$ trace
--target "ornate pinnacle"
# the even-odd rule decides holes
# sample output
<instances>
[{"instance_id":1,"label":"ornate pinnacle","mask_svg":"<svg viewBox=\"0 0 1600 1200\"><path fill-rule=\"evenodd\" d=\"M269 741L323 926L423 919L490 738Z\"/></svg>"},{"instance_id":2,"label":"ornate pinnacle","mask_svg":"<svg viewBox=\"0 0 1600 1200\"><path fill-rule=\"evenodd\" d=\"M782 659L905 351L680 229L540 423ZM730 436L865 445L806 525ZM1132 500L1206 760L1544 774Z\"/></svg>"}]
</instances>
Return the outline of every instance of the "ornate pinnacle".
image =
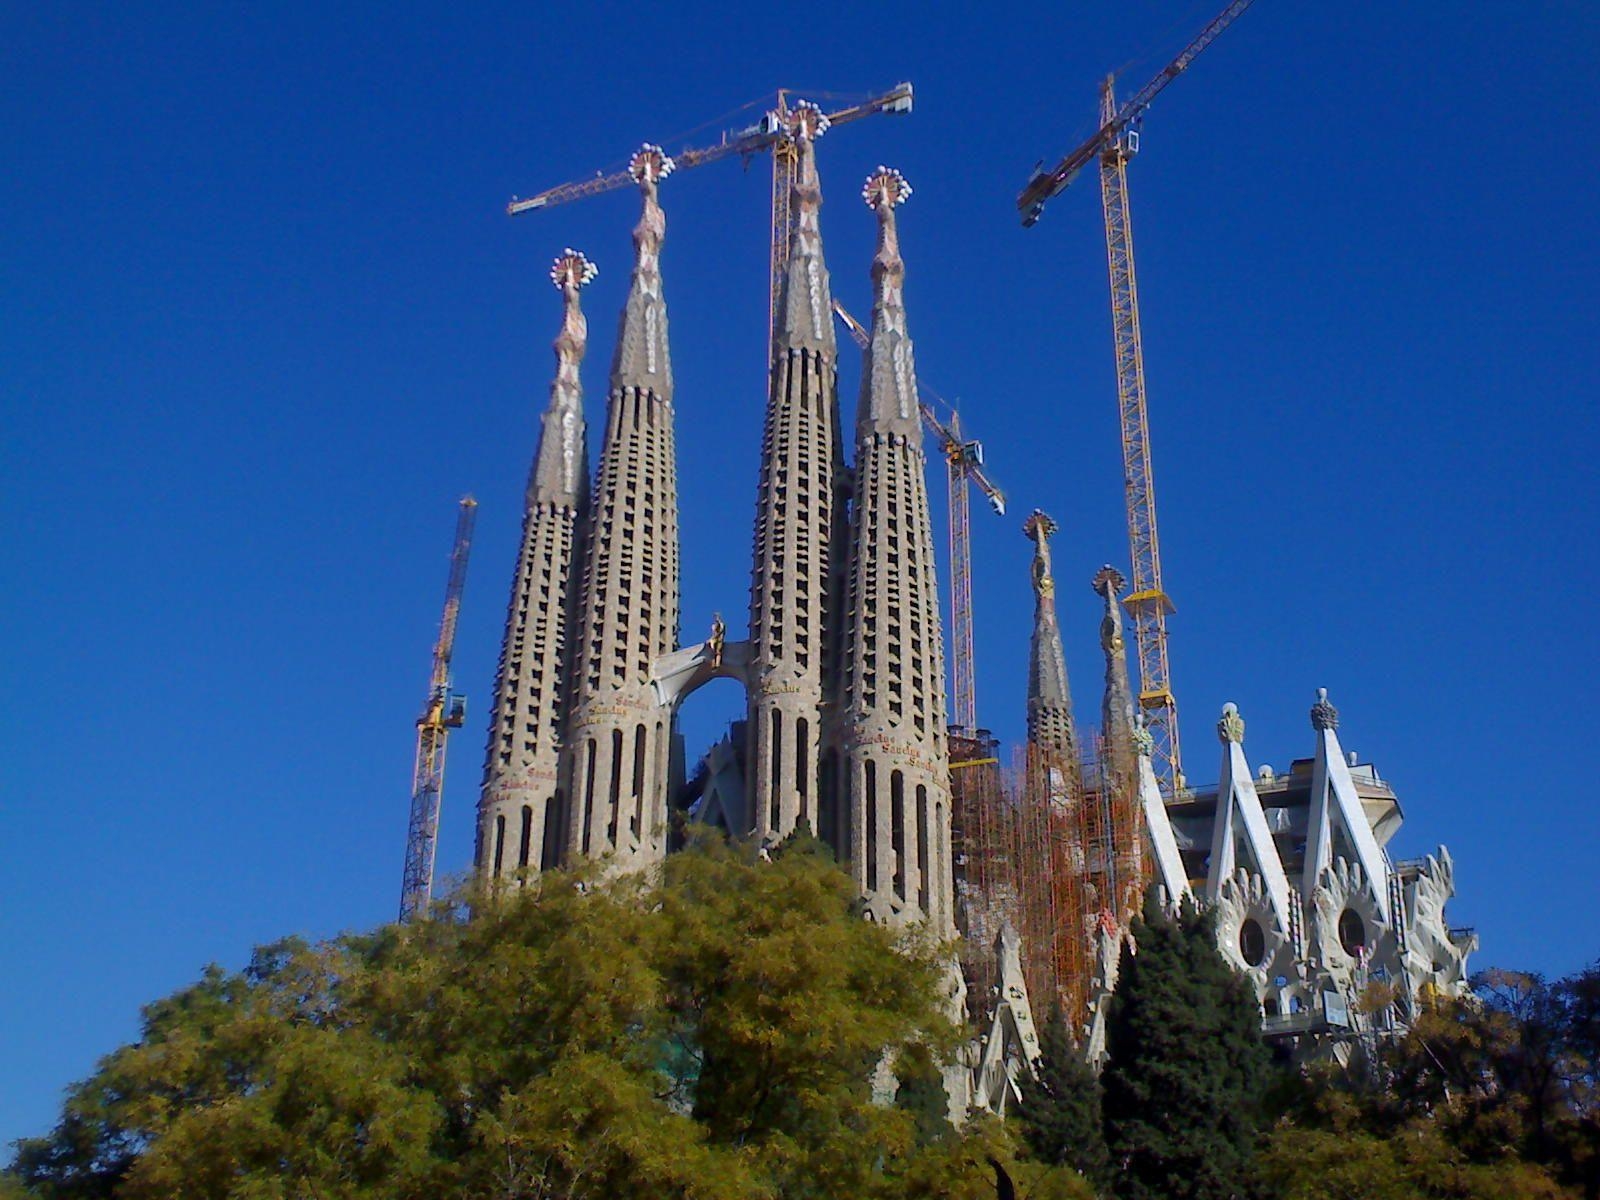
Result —
<instances>
[{"instance_id":1,"label":"ornate pinnacle","mask_svg":"<svg viewBox=\"0 0 1600 1200\"><path fill-rule=\"evenodd\" d=\"M862 190L862 198L869 208L876 210L885 205L891 209L904 203L912 195L912 187L899 170L881 165L867 179Z\"/></svg>"},{"instance_id":2,"label":"ornate pinnacle","mask_svg":"<svg viewBox=\"0 0 1600 1200\"><path fill-rule=\"evenodd\" d=\"M1036 508L1023 522L1023 533L1036 544L1032 571L1035 590L1041 600L1054 595L1054 587L1048 541L1059 529L1058 524L1042 510Z\"/></svg>"},{"instance_id":3,"label":"ornate pinnacle","mask_svg":"<svg viewBox=\"0 0 1600 1200\"><path fill-rule=\"evenodd\" d=\"M1022 528L1025 535L1031 539L1038 541L1048 538L1059 532L1059 524L1041 509L1036 509L1024 520Z\"/></svg>"},{"instance_id":4,"label":"ornate pinnacle","mask_svg":"<svg viewBox=\"0 0 1600 1200\"><path fill-rule=\"evenodd\" d=\"M641 184L657 184L676 169L676 165L672 157L666 154L660 146L645 142L630 158L628 172L635 181Z\"/></svg>"},{"instance_id":5,"label":"ornate pinnacle","mask_svg":"<svg viewBox=\"0 0 1600 1200\"><path fill-rule=\"evenodd\" d=\"M1100 569L1093 578L1092 583L1093 590L1100 595L1109 599L1119 595L1126 586L1126 580L1117 569L1108 564Z\"/></svg>"},{"instance_id":6,"label":"ornate pinnacle","mask_svg":"<svg viewBox=\"0 0 1600 1200\"><path fill-rule=\"evenodd\" d=\"M550 274L551 281L558 290L565 291L570 287L575 290L580 289L593 280L598 274L598 267L582 253L569 247L564 250L554 261Z\"/></svg>"},{"instance_id":7,"label":"ornate pinnacle","mask_svg":"<svg viewBox=\"0 0 1600 1200\"><path fill-rule=\"evenodd\" d=\"M826 133L831 124L830 119L817 104L800 99L789 113L786 124L786 131L791 139L798 141L814 141Z\"/></svg>"},{"instance_id":8,"label":"ornate pinnacle","mask_svg":"<svg viewBox=\"0 0 1600 1200\"><path fill-rule=\"evenodd\" d=\"M1151 758L1154 751L1154 740L1153 736L1146 727L1146 715L1142 712L1136 712L1134 719L1134 729L1132 735L1133 751L1139 758Z\"/></svg>"},{"instance_id":9,"label":"ornate pinnacle","mask_svg":"<svg viewBox=\"0 0 1600 1200\"><path fill-rule=\"evenodd\" d=\"M1233 743L1244 743L1245 723L1234 703L1230 702L1223 706L1222 715L1217 727L1219 738L1224 744Z\"/></svg>"},{"instance_id":10,"label":"ornate pinnacle","mask_svg":"<svg viewBox=\"0 0 1600 1200\"><path fill-rule=\"evenodd\" d=\"M1317 688L1317 700L1310 711L1311 721L1314 728L1318 730L1337 730L1339 722L1337 709L1327 700L1327 688Z\"/></svg>"}]
</instances>

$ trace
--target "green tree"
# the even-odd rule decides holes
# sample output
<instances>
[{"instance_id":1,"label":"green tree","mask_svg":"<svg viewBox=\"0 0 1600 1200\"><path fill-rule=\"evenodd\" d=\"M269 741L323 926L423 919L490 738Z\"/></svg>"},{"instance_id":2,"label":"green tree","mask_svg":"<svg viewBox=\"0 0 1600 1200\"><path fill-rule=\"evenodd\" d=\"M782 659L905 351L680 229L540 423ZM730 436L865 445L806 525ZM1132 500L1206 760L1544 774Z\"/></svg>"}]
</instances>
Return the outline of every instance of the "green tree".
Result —
<instances>
[{"instance_id":1,"label":"green tree","mask_svg":"<svg viewBox=\"0 0 1600 1200\"><path fill-rule=\"evenodd\" d=\"M1053 1005L1044 1027L1036 1078L1023 1078L1017 1121L1024 1141L1035 1159L1047 1164L1072 1168L1096 1186L1107 1186L1111 1175L1104 1133L1100 1082L1074 1043L1063 1009Z\"/></svg>"},{"instance_id":2,"label":"green tree","mask_svg":"<svg viewBox=\"0 0 1600 1200\"><path fill-rule=\"evenodd\" d=\"M923 1129L912 1112L872 1103L871 1078L885 1056L933 1069L951 1041L944 991L948 949L860 920L854 885L816 846L800 845L763 863L745 848L702 844L673 857L653 879L554 873L487 895L462 894L440 905L432 920L313 945L293 939L261 950L241 973L209 969L197 983L145 1009L140 1039L106 1057L94 1075L73 1088L53 1133L21 1144L4 1188L43 1200L187 1196L202 1200L396 1200L638 1197L725 1200L737 1197L992 1197L991 1158L1014 1160L1008 1133L997 1124L961 1134Z\"/></svg>"},{"instance_id":3,"label":"green tree","mask_svg":"<svg viewBox=\"0 0 1600 1200\"><path fill-rule=\"evenodd\" d=\"M1259 1009L1245 982L1216 953L1211 919L1187 908L1179 919L1169 918L1151 897L1122 954L1117 989L1108 1020L1108 1060L1102 1075L1106 1136L1119 1196L1127 1200L1215 1200L1255 1194L1255 1153L1259 1139L1258 1101L1268 1079L1268 1058L1260 1036Z\"/></svg>"}]
</instances>

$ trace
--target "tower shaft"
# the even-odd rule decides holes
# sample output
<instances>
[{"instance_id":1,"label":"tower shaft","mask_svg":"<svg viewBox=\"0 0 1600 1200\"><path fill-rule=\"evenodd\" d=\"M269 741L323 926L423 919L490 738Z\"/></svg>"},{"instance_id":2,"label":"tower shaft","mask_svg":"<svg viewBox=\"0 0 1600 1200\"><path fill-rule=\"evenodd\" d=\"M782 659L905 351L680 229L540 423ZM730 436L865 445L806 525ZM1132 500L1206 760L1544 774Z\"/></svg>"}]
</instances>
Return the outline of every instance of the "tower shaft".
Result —
<instances>
[{"instance_id":1,"label":"tower shaft","mask_svg":"<svg viewBox=\"0 0 1600 1200\"><path fill-rule=\"evenodd\" d=\"M846 639L846 707L841 717L847 789L851 805L850 860L871 917L893 923L925 919L941 932L953 930L949 784L941 631L912 345L906 325L902 291L904 265L899 252L894 209L910 192L899 173L881 169L869 179L864 195L879 219L878 249L873 262L874 307L856 430L856 499L851 521Z\"/></svg>"},{"instance_id":2,"label":"tower shaft","mask_svg":"<svg viewBox=\"0 0 1600 1200\"><path fill-rule=\"evenodd\" d=\"M659 259L666 221L657 200L657 184L671 169L671 161L655 146L635 154L633 168L643 196L643 214L634 232L635 264L613 363L605 433L587 540L576 644L572 650L573 705L561 776L570 800L566 853L591 858L613 853L620 868L646 865L664 855L671 733L670 713L656 703L649 679L653 662L676 648L679 619L679 550L671 371Z\"/></svg>"},{"instance_id":3,"label":"tower shaft","mask_svg":"<svg viewBox=\"0 0 1600 1200\"><path fill-rule=\"evenodd\" d=\"M554 345L557 366L526 491L521 543L512 585L498 669L480 801L476 861L479 872L487 878L557 866L566 829L565 794L559 785L559 754L567 707L568 632L576 612L577 584L575 565L581 561L583 528L588 508L588 459L579 370L587 344L587 324L578 302L579 290L596 272L584 256L569 250L556 260L551 277L564 296L564 321Z\"/></svg>"},{"instance_id":4,"label":"tower shaft","mask_svg":"<svg viewBox=\"0 0 1600 1200\"><path fill-rule=\"evenodd\" d=\"M754 833L763 838L787 836L801 820L816 827L827 655L839 609L832 563L838 519L836 480L842 469L837 390L837 360L830 291L818 219L821 200L814 148L821 113L806 104L796 109L791 144L797 157L792 198L793 233L778 307L758 492L750 618L751 655L747 782ZM837 838L835 813L829 812L827 833Z\"/></svg>"}]
</instances>

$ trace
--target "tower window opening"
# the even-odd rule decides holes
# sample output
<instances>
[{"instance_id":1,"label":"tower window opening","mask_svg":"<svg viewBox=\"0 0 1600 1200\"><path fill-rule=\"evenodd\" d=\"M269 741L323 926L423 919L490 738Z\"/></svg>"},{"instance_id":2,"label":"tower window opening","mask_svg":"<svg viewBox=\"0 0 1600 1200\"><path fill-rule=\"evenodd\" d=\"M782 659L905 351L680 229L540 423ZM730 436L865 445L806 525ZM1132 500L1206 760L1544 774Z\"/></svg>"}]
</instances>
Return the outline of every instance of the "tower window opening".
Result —
<instances>
[{"instance_id":1,"label":"tower window opening","mask_svg":"<svg viewBox=\"0 0 1600 1200\"><path fill-rule=\"evenodd\" d=\"M904 795L904 780L902 772L898 769L891 772L891 845L893 864L893 887L896 897L902 901L906 900L905 818Z\"/></svg>"},{"instance_id":2,"label":"tower window opening","mask_svg":"<svg viewBox=\"0 0 1600 1200\"><path fill-rule=\"evenodd\" d=\"M877 834L876 763L869 758L865 764L865 850L866 886L868 891L875 891L878 885Z\"/></svg>"},{"instance_id":3,"label":"tower window opening","mask_svg":"<svg viewBox=\"0 0 1600 1200\"><path fill-rule=\"evenodd\" d=\"M502 873L506 817L502 814L496 816L496 827L493 858L493 872L496 877Z\"/></svg>"},{"instance_id":4,"label":"tower window opening","mask_svg":"<svg viewBox=\"0 0 1600 1200\"><path fill-rule=\"evenodd\" d=\"M521 810L521 823L519 853L519 867L525 867L529 865L533 818L532 806L524 804Z\"/></svg>"},{"instance_id":5,"label":"tower window opening","mask_svg":"<svg viewBox=\"0 0 1600 1200\"><path fill-rule=\"evenodd\" d=\"M916 789L917 847L918 889L918 905L925 916L929 912L930 890L928 807L928 797L926 785L919 784Z\"/></svg>"}]
</instances>

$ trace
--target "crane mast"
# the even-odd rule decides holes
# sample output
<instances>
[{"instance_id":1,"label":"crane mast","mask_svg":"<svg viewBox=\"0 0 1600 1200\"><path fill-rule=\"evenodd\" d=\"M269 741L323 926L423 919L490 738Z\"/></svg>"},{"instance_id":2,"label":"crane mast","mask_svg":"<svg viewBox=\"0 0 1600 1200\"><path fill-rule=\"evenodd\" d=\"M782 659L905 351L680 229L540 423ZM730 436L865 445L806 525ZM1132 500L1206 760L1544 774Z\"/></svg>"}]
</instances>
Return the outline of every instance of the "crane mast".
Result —
<instances>
[{"instance_id":1,"label":"crane mast","mask_svg":"<svg viewBox=\"0 0 1600 1200\"><path fill-rule=\"evenodd\" d=\"M918 378L919 406L924 426L936 439L947 468L950 560L951 566L951 725L960 727L970 738L976 732L975 667L971 582L970 483L982 492L994 513L1005 515L1005 496L984 471L982 443L962 436L959 413ZM832 307L859 346L865 349L871 335L836 299ZM927 395L951 413L946 423L931 406L919 399Z\"/></svg>"},{"instance_id":2,"label":"crane mast","mask_svg":"<svg viewBox=\"0 0 1600 1200\"><path fill-rule=\"evenodd\" d=\"M1066 189L1085 165L1098 158L1107 255L1133 591L1123 601L1132 621L1139 666L1139 703L1154 741L1152 764L1166 799L1178 799L1184 788L1176 702L1170 679L1166 619L1174 610L1162 579L1133 242L1126 167L1138 149L1138 123L1154 98L1254 2L1250 0L1231 0L1168 65L1121 106L1117 106L1111 77L1102 84L1098 130L1047 171L1038 167L1016 200L1025 228L1036 224L1046 203Z\"/></svg>"},{"instance_id":3,"label":"crane mast","mask_svg":"<svg viewBox=\"0 0 1600 1200\"><path fill-rule=\"evenodd\" d=\"M1166 797L1178 797L1183 785L1176 701L1170 683L1166 619L1175 608L1163 589L1132 232L1126 173L1127 162L1137 147L1137 132L1126 127L1101 151L1100 179L1108 264L1133 591L1123 601L1132 621L1139 668L1139 704L1153 739L1152 765ZM1115 118L1113 83L1109 78L1102 87L1102 126Z\"/></svg>"},{"instance_id":4,"label":"crane mast","mask_svg":"<svg viewBox=\"0 0 1600 1200\"><path fill-rule=\"evenodd\" d=\"M465 697L452 692L450 666L478 502L469 495L460 501L439 635L435 645L427 701L418 720L416 746L399 919L407 923L426 910L431 900L448 732L464 724Z\"/></svg>"}]
</instances>

